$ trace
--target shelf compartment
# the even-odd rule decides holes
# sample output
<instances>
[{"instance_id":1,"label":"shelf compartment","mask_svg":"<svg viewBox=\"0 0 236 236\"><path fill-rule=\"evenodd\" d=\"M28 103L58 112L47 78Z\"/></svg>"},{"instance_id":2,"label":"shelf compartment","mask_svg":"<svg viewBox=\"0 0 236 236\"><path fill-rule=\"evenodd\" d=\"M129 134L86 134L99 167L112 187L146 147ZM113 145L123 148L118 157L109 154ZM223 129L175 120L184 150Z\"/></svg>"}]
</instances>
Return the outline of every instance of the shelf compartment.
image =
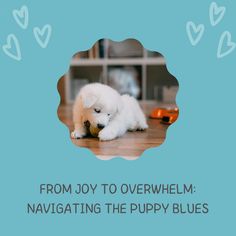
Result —
<instances>
[{"instance_id":1,"label":"shelf compartment","mask_svg":"<svg viewBox=\"0 0 236 236\"><path fill-rule=\"evenodd\" d=\"M146 99L149 100L157 100L161 101L163 98L163 91L167 88L175 87L178 86L178 83L175 77L170 74L167 70L166 66L157 66L149 65L151 66L147 66L146 71L147 75L146 88Z\"/></svg>"},{"instance_id":2,"label":"shelf compartment","mask_svg":"<svg viewBox=\"0 0 236 236\"><path fill-rule=\"evenodd\" d=\"M70 78L68 81L69 84L66 86L68 86L70 91L69 94L69 98L68 96L69 101L73 101L75 98L81 87L89 83L102 82L102 78L103 68L102 66L98 66L84 67L83 66L79 67L75 67L71 66L70 69L68 76Z\"/></svg>"}]
</instances>

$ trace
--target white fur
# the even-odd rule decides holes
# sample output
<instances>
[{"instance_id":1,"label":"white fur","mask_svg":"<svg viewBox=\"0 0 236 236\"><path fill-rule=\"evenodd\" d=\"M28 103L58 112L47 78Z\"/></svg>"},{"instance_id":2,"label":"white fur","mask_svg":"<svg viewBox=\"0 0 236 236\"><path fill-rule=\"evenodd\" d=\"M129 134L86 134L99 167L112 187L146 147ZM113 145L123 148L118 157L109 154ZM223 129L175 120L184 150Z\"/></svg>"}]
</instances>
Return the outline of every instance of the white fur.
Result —
<instances>
[{"instance_id":1,"label":"white fur","mask_svg":"<svg viewBox=\"0 0 236 236\"><path fill-rule=\"evenodd\" d=\"M107 140L111 140L121 136L128 130L130 131L143 130L147 129L148 127L145 116L142 111L136 99L128 95L120 95L117 91L106 85L101 84L97 83L93 83L85 86L81 89L76 99L73 109L73 114L74 130L71 134L71 138L83 138L87 134L87 130L83 122L89 121L92 126L96 126L96 128L99 123L105 126L98 134L99 139L103 141ZM98 113L94 110L101 111Z\"/></svg>"}]
</instances>

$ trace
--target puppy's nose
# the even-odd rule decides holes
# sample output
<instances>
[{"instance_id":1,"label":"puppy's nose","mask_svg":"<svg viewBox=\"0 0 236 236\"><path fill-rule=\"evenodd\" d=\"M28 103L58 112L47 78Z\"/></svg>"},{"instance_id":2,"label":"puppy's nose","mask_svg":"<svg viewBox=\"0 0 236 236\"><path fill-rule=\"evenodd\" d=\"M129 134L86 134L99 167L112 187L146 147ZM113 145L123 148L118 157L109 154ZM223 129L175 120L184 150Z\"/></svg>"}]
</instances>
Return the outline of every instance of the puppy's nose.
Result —
<instances>
[{"instance_id":1,"label":"puppy's nose","mask_svg":"<svg viewBox=\"0 0 236 236\"><path fill-rule=\"evenodd\" d=\"M102 129L106 126L102 124L97 124L97 128Z\"/></svg>"}]
</instances>

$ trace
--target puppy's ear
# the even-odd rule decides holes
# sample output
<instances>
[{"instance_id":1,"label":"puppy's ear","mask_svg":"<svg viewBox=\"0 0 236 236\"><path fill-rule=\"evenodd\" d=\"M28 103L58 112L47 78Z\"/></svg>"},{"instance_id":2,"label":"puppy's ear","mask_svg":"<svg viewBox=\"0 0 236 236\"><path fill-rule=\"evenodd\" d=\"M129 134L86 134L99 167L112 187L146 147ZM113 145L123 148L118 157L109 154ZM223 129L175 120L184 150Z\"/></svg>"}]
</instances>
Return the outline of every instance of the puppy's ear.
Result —
<instances>
[{"instance_id":1,"label":"puppy's ear","mask_svg":"<svg viewBox=\"0 0 236 236\"><path fill-rule=\"evenodd\" d=\"M84 108L88 108L92 107L95 103L97 101L98 97L96 97L96 96L92 94L88 94L84 95L86 94L81 94L81 98L82 102Z\"/></svg>"}]
</instances>

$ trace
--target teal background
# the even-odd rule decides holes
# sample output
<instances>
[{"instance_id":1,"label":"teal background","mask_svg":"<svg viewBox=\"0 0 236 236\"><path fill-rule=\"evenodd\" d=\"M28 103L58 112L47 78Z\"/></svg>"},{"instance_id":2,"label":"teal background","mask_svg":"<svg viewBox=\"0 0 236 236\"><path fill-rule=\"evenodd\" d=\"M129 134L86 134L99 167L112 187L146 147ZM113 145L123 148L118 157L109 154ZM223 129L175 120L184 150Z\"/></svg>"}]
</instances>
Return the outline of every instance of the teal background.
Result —
<instances>
[{"instance_id":1,"label":"teal background","mask_svg":"<svg viewBox=\"0 0 236 236\"><path fill-rule=\"evenodd\" d=\"M221 22L215 27L210 26L208 11L211 1L156 1L13 1L0 1L0 45L5 44L8 33L15 33L20 42L23 60L18 62L7 57L1 49L0 54L1 86L0 91L1 122L0 127L0 235L128 235L231 235L235 234L235 201L236 197L235 182L235 97L235 67L236 51L220 60L215 57L220 34L228 29L236 41L235 15L236 1L217 1L217 4L226 6L226 14ZM141 41L145 48L162 53L166 58L169 71L178 79L180 86L177 98L180 114L178 121L168 129L167 138L163 146L147 150L137 161L128 161L118 158L108 161L98 160L89 150L76 147L70 142L68 129L57 118L57 109L59 102L59 96L56 88L58 80L68 69L70 58L75 52L87 49L100 38L109 38L113 40L122 40L128 38L135 38ZM209 202L210 211L208 215L82 215L26 215L26 202L71 202L76 201L104 201L179 202ZM83 197L69 196L40 196L38 185L42 183L58 183L70 183L193 183L196 187L196 193L191 196L105 196L101 194ZM205 24L205 32L202 39L196 47L191 46L186 34L185 25L188 20ZM48 23L52 25L52 36L47 49L41 49L33 37L33 26L42 26ZM25 4L29 9L29 27L23 31L15 22L12 16L12 9L18 9Z\"/></svg>"}]
</instances>

